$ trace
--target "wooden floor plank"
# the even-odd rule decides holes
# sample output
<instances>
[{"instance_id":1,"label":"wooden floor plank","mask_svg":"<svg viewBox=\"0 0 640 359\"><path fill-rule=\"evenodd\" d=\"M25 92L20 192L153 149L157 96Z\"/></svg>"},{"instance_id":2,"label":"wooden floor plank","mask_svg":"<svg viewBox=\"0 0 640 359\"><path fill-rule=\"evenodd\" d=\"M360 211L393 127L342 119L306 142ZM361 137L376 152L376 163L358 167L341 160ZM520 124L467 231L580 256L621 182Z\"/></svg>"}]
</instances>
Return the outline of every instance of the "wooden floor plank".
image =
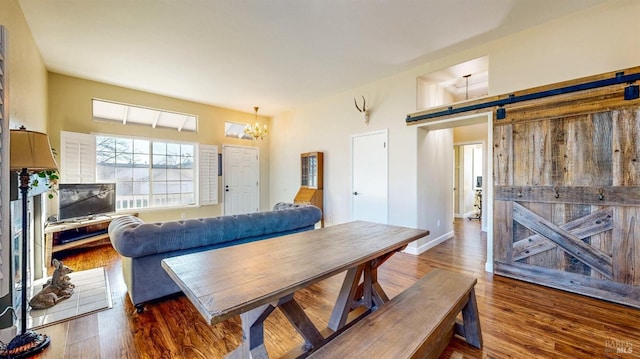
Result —
<instances>
[{"instance_id":1,"label":"wooden floor plank","mask_svg":"<svg viewBox=\"0 0 640 359\"><path fill-rule=\"evenodd\" d=\"M640 310L490 274L485 272L486 240L478 222L458 220L454 226L455 237L418 256L402 253L396 254L379 268L378 280L391 299L434 268L440 268L464 274L479 279L475 289L483 336L483 349L474 349L455 336L440 358L634 358L640 355ZM103 266L107 268L114 307L80 319L37 330L50 336L53 344L39 356L45 358L173 358L221 358L239 345L242 336L239 317L209 327L185 296L176 295L149 304L145 312L137 313L127 297L118 256L110 245L56 255L76 271ZM316 326L326 327L344 275L340 274L295 294L295 298ZM265 347L273 358L283 356L305 343L280 311L276 310L265 322Z\"/></svg>"}]
</instances>

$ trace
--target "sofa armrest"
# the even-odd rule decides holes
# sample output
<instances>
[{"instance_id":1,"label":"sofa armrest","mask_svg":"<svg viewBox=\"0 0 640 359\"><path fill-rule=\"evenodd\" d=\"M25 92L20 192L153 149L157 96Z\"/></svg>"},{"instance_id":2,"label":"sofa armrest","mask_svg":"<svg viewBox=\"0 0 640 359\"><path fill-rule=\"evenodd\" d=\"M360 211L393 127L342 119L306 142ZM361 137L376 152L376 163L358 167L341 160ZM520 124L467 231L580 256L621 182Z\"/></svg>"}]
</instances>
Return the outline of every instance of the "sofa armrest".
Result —
<instances>
[{"instance_id":1,"label":"sofa armrest","mask_svg":"<svg viewBox=\"0 0 640 359\"><path fill-rule=\"evenodd\" d=\"M126 238L130 237L132 231L144 224L143 220L137 217L131 216L124 216L112 220L108 227L109 238L113 247L120 254L127 257L131 257Z\"/></svg>"}]
</instances>

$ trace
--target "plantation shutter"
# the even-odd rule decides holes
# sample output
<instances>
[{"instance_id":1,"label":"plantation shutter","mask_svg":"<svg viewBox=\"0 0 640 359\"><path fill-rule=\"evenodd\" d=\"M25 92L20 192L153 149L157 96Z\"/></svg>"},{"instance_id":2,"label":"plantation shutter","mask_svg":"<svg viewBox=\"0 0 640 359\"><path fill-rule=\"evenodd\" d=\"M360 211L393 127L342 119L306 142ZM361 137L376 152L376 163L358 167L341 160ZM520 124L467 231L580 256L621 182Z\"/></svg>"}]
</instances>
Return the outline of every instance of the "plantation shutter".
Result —
<instances>
[{"instance_id":1,"label":"plantation shutter","mask_svg":"<svg viewBox=\"0 0 640 359\"><path fill-rule=\"evenodd\" d=\"M96 183L96 160L95 139L95 135L61 131L60 141L61 147L61 167L60 171L62 183Z\"/></svg>"},{"instance_id":2,"label":"plantation shutter","mask_svg":"<svg viewBox=\"0 0 640 359\"><path fill-rule=\"evenodd\" d=\"M213 205L218 203L218 150L217 146L207 145L200 144L199 147L199 193L200 205Z\"/></svg>"}]
</instances>

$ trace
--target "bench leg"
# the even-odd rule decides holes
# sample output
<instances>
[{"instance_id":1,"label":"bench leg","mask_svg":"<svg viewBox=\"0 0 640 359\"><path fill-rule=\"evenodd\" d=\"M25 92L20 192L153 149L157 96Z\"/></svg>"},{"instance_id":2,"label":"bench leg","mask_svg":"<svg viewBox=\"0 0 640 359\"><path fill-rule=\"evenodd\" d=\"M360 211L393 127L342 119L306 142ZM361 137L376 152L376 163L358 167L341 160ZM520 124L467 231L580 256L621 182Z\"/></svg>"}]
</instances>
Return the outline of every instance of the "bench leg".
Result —
<instances>
[{"instance_id":1,"label":"bench leg","mask_svg":"<svg viewBox=\"0 0 640 359\"><path fill-rule=\"evenodd\" d=\"M465 306L463 307L462 312L464 327L464 336L468 344L476 348L482 348L482 336L480 323L475 294L475 290L473 288L469 295L469 299Z\"/></svg>"}]
</instances>

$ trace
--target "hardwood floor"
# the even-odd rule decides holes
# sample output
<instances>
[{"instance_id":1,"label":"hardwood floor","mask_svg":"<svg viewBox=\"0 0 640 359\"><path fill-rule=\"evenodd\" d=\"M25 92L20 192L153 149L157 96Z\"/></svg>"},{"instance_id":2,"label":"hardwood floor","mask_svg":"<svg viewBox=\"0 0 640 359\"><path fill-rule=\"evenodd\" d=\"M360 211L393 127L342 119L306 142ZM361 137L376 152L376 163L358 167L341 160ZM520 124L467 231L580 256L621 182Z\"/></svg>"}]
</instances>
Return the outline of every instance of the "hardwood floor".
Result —
<instances>
[{"instance_id":1,"label":"hardwood floor","mask_svg":"<svg viewBox=\"0 0 640 359\"><path fill-rule=\"evenodd\" d=\"M441 358L629 358L640 357L640 310L493 275L484 271L486 248L485 238L480 236L479 222L459 220L454 226L455 237L419 256L402 253L396 254L379 269L379 280L391 298L396 295L434 268L442 268L478 278L476 293L481 321L484 345L480 351L472 348L455 336ZM71 253L59 258L76 271L103 266L107 269L114 305L112 309L37 330L51 336L51 345L39 357L48 358L220 358L238 345L241 339L240 319L235 318L212 327L208 326L184 295L177 295L148 304L144 313L138 314L130 302L122 279L120 259L109 245ZM342 280L341 274L297 293L296 297L312 321L320 327L325 327ZM303 345L302 340L277 309L265 324L265 343L272 358L281 357L294 348Z\"/></svg>"}]
</instances>

